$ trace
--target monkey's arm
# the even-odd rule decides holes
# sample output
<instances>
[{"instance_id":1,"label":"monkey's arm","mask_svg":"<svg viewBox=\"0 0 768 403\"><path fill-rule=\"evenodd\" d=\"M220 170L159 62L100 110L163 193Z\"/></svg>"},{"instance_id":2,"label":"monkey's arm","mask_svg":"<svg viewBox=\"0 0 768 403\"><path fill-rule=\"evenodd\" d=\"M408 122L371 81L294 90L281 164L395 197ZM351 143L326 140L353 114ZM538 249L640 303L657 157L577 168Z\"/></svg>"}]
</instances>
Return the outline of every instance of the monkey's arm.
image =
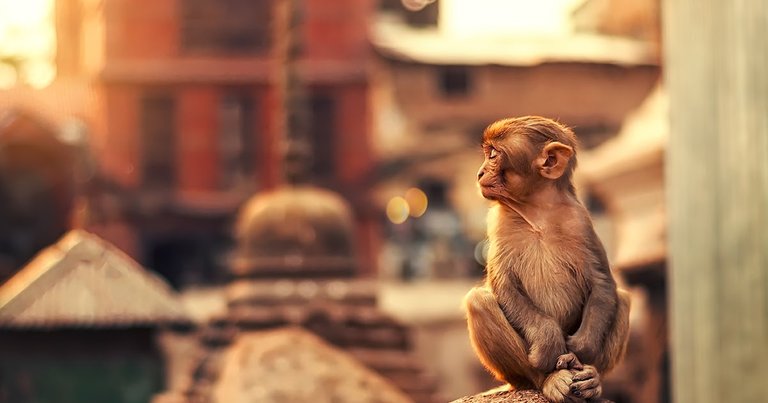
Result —
<instances>
[{"instance_id":1,"label":"monkey's arm","mask_svg":"<svg viewBox=\"0 0 768 403\"><path fill-rule=\"evenodd\" d=\"M505 278L493 287L497 300L505 316L512 326L524 339L527 343L529 348L529 361L535 367L543 371L550 371L555 368L558 358L567 352L563 331L556 321L536 307L513 278Z\"/></svg>"},{"instance_id":2,"label":"monkey's arm","mask_svg":"<svg viewBox=\"0 0 768 403\"><path fill-rule=\"evenodd\" d=\"M581 323L577 331L567 339L568 350L575 353L583 363L593 363L603 343L606 336L614 322L618 307L618 300L617 287L610 270L606 254L602 245L592 228L589 229L588 239L590 250L597 257L598 261L591 269L591 289L583 311Z\"/></svg>"}]
</instances>

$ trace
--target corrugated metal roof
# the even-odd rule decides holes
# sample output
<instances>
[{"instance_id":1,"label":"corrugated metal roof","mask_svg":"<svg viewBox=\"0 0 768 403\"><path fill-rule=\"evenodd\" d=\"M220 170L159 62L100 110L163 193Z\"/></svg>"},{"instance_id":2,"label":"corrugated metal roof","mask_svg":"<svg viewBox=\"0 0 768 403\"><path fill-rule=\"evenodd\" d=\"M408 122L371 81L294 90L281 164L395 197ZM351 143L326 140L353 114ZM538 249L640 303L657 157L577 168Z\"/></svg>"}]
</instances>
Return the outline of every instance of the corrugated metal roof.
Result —
<instances>
[{"instance_id":1,"label":"corrugated metal roof","mask_svg":"<svg viewBox=\"0 0 768 403\"><path fill-rule=\"evenodd\" d=\"M94 327L116 327L143 326L188 321L187 316L175 292L158 276L144 268L116 247L95 235L82 230L72 230L52 246L43 250L13 277L0 287L0 327L15 328Z\"/></svg>"}]
</instances>

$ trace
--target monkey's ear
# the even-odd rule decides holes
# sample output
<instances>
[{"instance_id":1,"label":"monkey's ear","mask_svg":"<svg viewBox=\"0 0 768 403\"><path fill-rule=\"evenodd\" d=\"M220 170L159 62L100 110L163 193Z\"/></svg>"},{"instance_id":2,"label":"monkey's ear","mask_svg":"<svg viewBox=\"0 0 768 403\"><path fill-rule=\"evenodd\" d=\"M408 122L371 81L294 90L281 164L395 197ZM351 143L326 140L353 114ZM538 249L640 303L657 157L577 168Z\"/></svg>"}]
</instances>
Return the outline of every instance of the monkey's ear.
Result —
<instances>
[{"instance_id":1,"label":"monkey's ear","mask_svg":"<svg viewBox=\"0 0 768 403\"><path fill-rule=\"evenodd\" d=\"M574 152L572 147L571 147L559 142L550 142L542 150L541 154L535 160L536 167L541 175L546 178L555 180L561 177L565 172L568 166L569 161Z\"/></svg>"}]
</instances>

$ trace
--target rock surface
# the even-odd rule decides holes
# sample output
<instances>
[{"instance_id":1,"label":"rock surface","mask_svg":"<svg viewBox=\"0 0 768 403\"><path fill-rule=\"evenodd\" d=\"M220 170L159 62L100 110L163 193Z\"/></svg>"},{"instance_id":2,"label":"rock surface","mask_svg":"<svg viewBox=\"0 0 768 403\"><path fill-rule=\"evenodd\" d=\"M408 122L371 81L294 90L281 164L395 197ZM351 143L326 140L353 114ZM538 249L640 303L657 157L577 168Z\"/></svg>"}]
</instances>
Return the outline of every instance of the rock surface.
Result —
<instances>
[{"instance_id":1,"label":"rock surface","mask_svg":"<svg viewBox=\"0 0 768 403\"><path fill-rule=\"evenodd\" d=\"M408 403L412 401L386 379L363 365L346 352L330 345L307 330L296 328L286 328L277 330L242 334L235 343L228 348L222 359L222 372L217 382L213 386L213 402L256 402L271 403L294 402L339 403Z\"/></svg>"},{"instance_id":2,"label":"rock surface","mask_svg":"<svg viewBox=\"0 0 768 403\"><path fill-rule=\"evenodd\" d=\"M540 392L531 390L509 390L508 387L501 387L477 395L464 397L456 400L450 403L549 403L548 401Z\"/></svg>"},{"instance_id":3,"label":"rock surface","mask_svg":"<svg viewBox=\"0 0 768 403\"><path fill-rule=\"evenodd\" d=\"M476 395L464 397L453 401L450 403L550 403L540 392L532 390L509 390L509 386L503 386ZM599 398L593 403L614 403L613 401L606 399Z\"/></svg>"}]
</instances>

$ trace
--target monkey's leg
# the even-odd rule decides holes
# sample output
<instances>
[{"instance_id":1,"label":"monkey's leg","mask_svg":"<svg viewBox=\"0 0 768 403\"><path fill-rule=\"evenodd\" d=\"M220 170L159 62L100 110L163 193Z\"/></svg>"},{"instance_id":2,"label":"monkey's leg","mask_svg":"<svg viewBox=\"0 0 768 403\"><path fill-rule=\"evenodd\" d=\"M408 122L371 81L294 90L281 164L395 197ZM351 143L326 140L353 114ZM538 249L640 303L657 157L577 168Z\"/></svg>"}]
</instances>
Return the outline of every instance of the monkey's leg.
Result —
<instances>
[{"instance_id":1,"label":"monkey's leg","mask_svg":"<svg viewBox=\"0 0 768 403\"><path fill-rule=\"evenodd\" d=\"M600 375L612 369L624 355L628 339L629 326L630 294L623 290L618 290L619 304L613 325L606 337L604 345L596 357L594 365L584 365L583 370L574 373L570 395L587 399L591 402L599 402L602 391Z\"/></svg>"},{"instance_id":2,"label":"monkey's leg","mask_svg":"<svg viewBox=\"0 0 768 403\"><path fill-rule=\"evenodd\" d=\"M545 378L544 374L533 368L529 363L526 343L510 325L499 306L494 295L489 289L482 287L475 287L465 296L464 303L466 309L470 339L476 353L485 367L498 379L509 383L519 389L532 388L540 388Z\"/></svg>"},{"instance_id":3,"label":"monkey's leg","mask_svg":"<svg viewBox=\"0 0 768 403\"><path fill-rule=\"evenodd\" d=\"M600 349L593 365L597 368L600 373L604 374L612 369L623 357L626 350L629 334L629 330L630 294L626 291L618 289L618 300L619 304L613 325L609 330L606 336L604 344L604 348Z\"/></svg>"}]
</instances>

